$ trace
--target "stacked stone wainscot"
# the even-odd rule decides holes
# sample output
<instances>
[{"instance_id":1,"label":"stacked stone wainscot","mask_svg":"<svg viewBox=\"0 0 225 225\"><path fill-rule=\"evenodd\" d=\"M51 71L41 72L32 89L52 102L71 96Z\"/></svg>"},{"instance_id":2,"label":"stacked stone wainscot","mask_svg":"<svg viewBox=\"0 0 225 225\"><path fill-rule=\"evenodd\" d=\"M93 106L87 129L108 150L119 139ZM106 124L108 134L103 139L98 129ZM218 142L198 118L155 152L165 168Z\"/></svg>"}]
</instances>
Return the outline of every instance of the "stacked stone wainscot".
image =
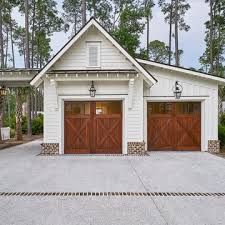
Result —
<instances>
[{"instance_id":1,"label":"stacked stone wainscot","mask_svg":"<svg viewBox=\"0 0 225 225\"><path fill-rule=\"evenodd\" d=\"M219 153L220 151L220 141L218 140L209 140L208 143L208 152L215 153Z\"/></svg>"},{"instance_id":2,"label":"stacked stone wainscot","mask_svg":"<svg viewBox=\"0 0 225 225\"><path fill-rule=\"evenodd\" d=\"M41 154L44 155L58 155L59 153L59 143L42 143L41 146L42 147Z\"/></svg>"},{"instance_id":3,"label":"stacked stone wainscot","mask_svg":"<svg viewBox=\"0 0 225 225\"><path fill-rule=\"evenodd\" d=\"M145 142L128 142L128 155L146 155L145 144Z\"/></svg>"}]
</instances>

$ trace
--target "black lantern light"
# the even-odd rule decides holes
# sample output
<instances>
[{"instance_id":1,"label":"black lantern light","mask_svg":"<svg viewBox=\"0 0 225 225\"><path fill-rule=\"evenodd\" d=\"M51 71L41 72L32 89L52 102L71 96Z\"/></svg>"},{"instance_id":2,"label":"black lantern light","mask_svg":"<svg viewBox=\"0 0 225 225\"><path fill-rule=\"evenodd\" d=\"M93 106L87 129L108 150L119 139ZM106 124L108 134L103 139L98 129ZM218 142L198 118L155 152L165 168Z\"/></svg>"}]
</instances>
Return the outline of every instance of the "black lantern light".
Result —
<instances>
[{"instance_id":1,"label":"black lantern light","mask_svg":"<svg viewBox=\"0 0 225 225\"><path fill-rule=\"evenodd\" d=\"M175 84L174 90L173 90L175 98L178 99L182 98L181 97L181 96L183 89L181 85L180 85L178 81L176 81Z\"/></svg>"},{"instance_id":2,"label":"black lantern light","mask_svg":"<svg viewBox=\"0 0 225 225\"><path fill-rule=\"evenodd\" d=\"M0 96L3 97L1 96L6 96L7 94L7 90L5 86L0 86Z\"/></svg>"},{"instance_id":3,"label":"black lantern light","mask_svg":"<svg viewBox=\"0 0 225 225\"><path fill-rule=\"evenodd\" d=\"M93 80L91 86L89 90L90 94L90 97L95 97L96 90L94 86L94 82Z\"/></svg>"}]
</instances>

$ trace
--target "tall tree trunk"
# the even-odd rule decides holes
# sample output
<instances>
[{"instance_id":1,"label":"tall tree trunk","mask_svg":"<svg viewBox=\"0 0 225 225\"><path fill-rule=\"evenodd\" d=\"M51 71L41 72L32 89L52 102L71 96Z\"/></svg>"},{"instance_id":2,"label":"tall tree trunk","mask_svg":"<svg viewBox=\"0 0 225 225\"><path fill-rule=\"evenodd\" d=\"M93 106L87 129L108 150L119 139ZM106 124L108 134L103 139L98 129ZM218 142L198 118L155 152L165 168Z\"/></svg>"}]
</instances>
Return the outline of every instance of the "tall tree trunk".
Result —
<instances>
[{"instance_id":1,"label":"tall tree trunk","mask_svg":"<svg viewBox=\"0 0 225 225\"><path fill-rule=\"evenodd\" d=\"M214 70L213 65L213 0L210 0L210 71L212 74Z\"/></svg>"},{"instance_id":2,"label":"tall tree trunk","mask_svg":"<svg viewBox=\"0 0 225 225\"><path fill-rule=\"evenodd\" d=\"M31 117L31 94L29 89L29 93L27 95L27 119L28 123L27 125L28 127L27 126L28 130L28 136L32 136L32 132Z\"/></svg>"},{"instance_id":3,"label":"tall tree trunk","mask_svg":"<svg viewBox=\"0 0 225 225\"><path fill-rule=\"evenodd\" d=\"M11 50L12 58L13 68L15 68L15 57L14 48L13 33L12 20L10 22L10 32L11 46Z\"/></svg>"},{"instance_id":4,"label":"tall tree trunk","mask_svg":"<svg viewBox=\"0 0 225 225\"><path fill-rule=\"evenodd\" d=\"M82 0L82 25L83 27L86 23L86 0Z\"/></svg>"},{"instance_id":5,"label":"tall tree trunk","mask_svg":"<svg viewBox=\"0 0 225 225\"><path fill-rule=\"evenodd\" d=\"M6 40L5 53L5 66L3 67L7 68L8 56L8 48L9 34L8 28L6 28Z\"/></svg>"},{"instance_id":6,"label":"tall tree trunk","mask_svg":"<svg viewBox=\"0 0 225 225\"><path fill-rule=\"evenodd\" d=\"M23 140L22 133L22 101L21 97L22 97L21 89L19 88L17 88L16 91L16 139L19 141Z\"/></svg>"},{"instance_id":7,"label":"tall tree trunk","mask_svg":"<svg viewBox=\"0 0 225 225\"><path fill-rule=\"evenodd\" d=\"M37 117L37 112L38 108L37 110L37 103L38 105L37 100L38 95L37 97L38 93L36 88L35 87L34 101L34 117Z\"/></svg>"},{"instance_id":8,"label":"tall tree trunk","mask_svg":"<svg viewBox=\"0 0 225 225\"><path fill-rule=\"evenodd\" d=\"M179 56L179 44L178 29L178 0L175 0L175 16L174 14L175 22L175 54L176 66L179 66L179 61L180 63Z\"/></svg>"},{"instance_id":9,"label":"tall tree trunk","mask_svg":"<svg viewBox=\"0 0 225 225\"><path fill-rule=\"evenodd\" d=\"M3 35L3 26L2 11L2 1L0 1L0 65L1 63L0 67L3 68L4 68L4 50Z\"/></svg>"},{"instance_id":10,"label":"tall tree trunk","mask_svg":"<svg viewBox=\"0 0 225 225\"><path fill-rule=\"evenodd\" d=\"M3 96L0 96L0 143L4 142L2 140L1 133L1 129L3 126Z\"/></svg>"},{"instance_id":11,"label":"tall tree trunk","mask_svg":"<svg viewBox=\"0 0 225 225\"><path fill-rule=\"evenodd\" d=\"M25 56L26 62L25 61L26 68L30 68L30 56L29 39L29 9L28 0L25 0L25 19L25 42L26 48L25 46L26 54L26 58ZM30 101L31 96L30 89L27 98L27 118L28 122L27 124L28 132L28 136L31 136L32 134L32 127L31 122L32 124L31 117L31 99Z\"/></svg>"},{"instance_id":12,"label":"tall tree trunk","mask_svg":"<svg viewBox=\"0 0 225 225\"><path fill-rule=\"evenodd\" d=\"M149 35L150 29L150 19L148 15L146 19L147 19L147 47L146 45L147 49L147 59L149 59L149 48L150 36L149 38L150 33Z\"/></svg>"},{"instance_id":13,"label":"tall tree trunk","mask_svg":"<svg viewBox=\"0 0 225 225\"><path fill-rule=\"evenodd\" d=\"M173 10L173 0L171 0L170 12L170 16L169 29L169 60L168 64L171 65L171 61L172 53L171 55L172 51L172 24Z\"/></svg>"},{"instance_id":14,"label":"tall tree trunk","mask_svg":"<svg viewBox=\"0 0 225 225\"><path fill-rule=\"evenodd\" d=\"M33 8L32 23L32 30L31 45L31 67L34 68L34 35L35 31L34 30L35 24L36 8L36 1L34 0L33 3Z\"/></svg>"},{"instance_id":15,"label":"tall tree trunk","mask_svg":"<svg viewBox=\"0 0 225 225\"><path fill-rule=\"evenodd\" d=\"M93 17L96 18L96 0L93 0Z\"/></svg>"},{"instance_id":16,"label":"tall tree trunk","mask_svg":"<svg viewBox=\"0 0 225 225\"><path fill-rule=\"evenodd\" d=\"M26 61L25 62L25 66L26 68L30 68L30 56L29 41L29 11L28 0L26 0L24 1L25 13L25 52L26 58L25 56Z\"/></svg>"}]
</instances>

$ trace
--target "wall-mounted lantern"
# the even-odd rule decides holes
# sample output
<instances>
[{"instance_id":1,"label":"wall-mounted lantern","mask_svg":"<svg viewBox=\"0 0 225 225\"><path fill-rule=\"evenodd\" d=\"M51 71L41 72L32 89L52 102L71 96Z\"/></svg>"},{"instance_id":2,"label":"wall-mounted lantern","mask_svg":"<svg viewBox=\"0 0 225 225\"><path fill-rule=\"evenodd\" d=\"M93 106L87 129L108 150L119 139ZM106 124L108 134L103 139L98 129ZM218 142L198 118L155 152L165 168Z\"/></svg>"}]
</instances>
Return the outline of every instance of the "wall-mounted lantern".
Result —
<instances>
[{"instance_id":1,"label":"wall-mounted lantern","mask_svg":"<svg viewBox=\"0 0 225 225\"><path fill-rule=\"evenodd\" d=\"M181 97L181 93L182 95L183 88L179 83L177 80L175 83L175 86L173 90L175 98L178 99L182 98Z\"/></svg>"},{"instance_id":2,"label":"wall-mounted lantern","mask_svg":"<svg viewBox=\"0 0 225 225\"><path fill-rule=\"evenodd\" d=\"M0 86L0 97L3 97L7 95L7 88L3 85L4 86Z\"/></svg>"},{"instance_id":3,"label":"wall-mounted lantern","mask_svg":"<svg viewBox=\"0 0 225 225\"><path fill-rule=\"evenodd\" d=\"M94 86L94 81L92 81L91 86L89 90L90 94L90 97L95 97L96 91L96 90Z\"/></svg>"}]
</instances>

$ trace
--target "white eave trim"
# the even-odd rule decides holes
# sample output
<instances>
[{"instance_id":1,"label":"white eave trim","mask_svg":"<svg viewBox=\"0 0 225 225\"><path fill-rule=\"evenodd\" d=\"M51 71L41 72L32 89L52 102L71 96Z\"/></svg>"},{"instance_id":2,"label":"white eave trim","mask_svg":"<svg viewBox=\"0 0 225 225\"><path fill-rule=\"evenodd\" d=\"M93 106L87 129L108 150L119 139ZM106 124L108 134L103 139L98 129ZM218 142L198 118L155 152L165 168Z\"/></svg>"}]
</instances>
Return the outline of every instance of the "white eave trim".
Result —
<instances>
[{"instance_id":1,"label":"white eave trim","mask_svg":"<svg viewBox=\"0 0 225 225\"><path fill-rule=\"evenodd\" d=\"M192 71L190 70L177 67L167 65L159 63L146 60L138 59L136 59L139 63L156 67L168 70L173 71L190 75L195 76L209 80L211 80L217 82L218 84L225 85L225 79L220 77L214 76L204 73L200 73L196 71Z\"/></svg>"},{"instance_id":2,"label":"white eave trim","mask_svg":"<svg viewBox=\"0 0 225 225\"><path fill-rule=\"evenodd\" d=\"M158 81L146 71L133 57L129 55L126 50L121 47L111 36L102 26L92 18L80 31L80 32L71 39L52 59L37 75L30 83L33 86L37 86L37 84L40 84L40 80L44 74L46 74L51 67L59 60L62 56L78 39L93 25L116 47L138 70L138 71L144 75L146 79L150 81L153 86Z\"/></svg>"}]
</instances>

